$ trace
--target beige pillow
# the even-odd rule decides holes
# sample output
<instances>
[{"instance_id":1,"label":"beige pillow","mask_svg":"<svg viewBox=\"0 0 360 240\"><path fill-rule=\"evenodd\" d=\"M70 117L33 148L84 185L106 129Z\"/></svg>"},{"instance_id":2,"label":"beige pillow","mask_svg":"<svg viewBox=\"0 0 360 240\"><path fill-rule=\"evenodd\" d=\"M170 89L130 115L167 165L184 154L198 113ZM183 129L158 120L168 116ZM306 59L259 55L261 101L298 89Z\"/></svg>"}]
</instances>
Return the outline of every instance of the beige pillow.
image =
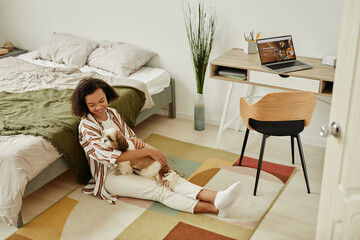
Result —
<instances>
[{"instance_id":1,"label":"beige pillow","mask_svg":"<svg viewBox=\"0 0 360 240\"><path fill-rule=\"evenodd\" d=\"M80 68L86 64L86 61L89 55L98 45L96 42L79 37L70 34L60 33L53 33L50 37L48 41L43 44L37 51L37 56L42 59L56 62L65 64L69 66L76 67Z\"/></svg>"},{"instance_id":2,"label":"beige pillow","mask_svg":"<svg viewBox=\"0 0 360 240\"><path fill-rule=\"evenodd\" d=\"M88 59L87 65L109 71L119 76L124 77L128 77L132 73L136 71L148 62L155 54L155 53L142 49L130 44L126 43L106 41L103 41L100 47L94 50L90 55Z\"/></svg>"}]
</instances>

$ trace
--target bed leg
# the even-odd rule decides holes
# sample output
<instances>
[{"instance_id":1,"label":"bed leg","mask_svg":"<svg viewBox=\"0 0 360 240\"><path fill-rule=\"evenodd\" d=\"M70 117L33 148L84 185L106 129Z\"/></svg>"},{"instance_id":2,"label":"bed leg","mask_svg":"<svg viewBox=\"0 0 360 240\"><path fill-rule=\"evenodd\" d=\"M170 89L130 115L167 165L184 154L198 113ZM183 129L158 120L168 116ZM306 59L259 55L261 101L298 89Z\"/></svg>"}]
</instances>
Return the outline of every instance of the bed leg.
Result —
<instances>
[{"instance_id":1,"label":"bed leg","mask_svg":"<svg viewBox=\"0 0 360 240\"><path fill-rule=\"evenodd\" d=\"M176 118L176 103L175 98L176 100L175 95L175 83L174 79L171 79L171 87L172 101L169 105L169 118L173 118L172 119Z\"/></svg>"},{"instance_id":2,"label":"bed leg","mask_svg":"<svg viewBox=\"0 0 360 240\"><path fill-rule=\"evenodd\" d=\"M21 210L20 211L18 215L17 228L21 228L23 225L22 217Z\"/></svg>"}]
</instances>

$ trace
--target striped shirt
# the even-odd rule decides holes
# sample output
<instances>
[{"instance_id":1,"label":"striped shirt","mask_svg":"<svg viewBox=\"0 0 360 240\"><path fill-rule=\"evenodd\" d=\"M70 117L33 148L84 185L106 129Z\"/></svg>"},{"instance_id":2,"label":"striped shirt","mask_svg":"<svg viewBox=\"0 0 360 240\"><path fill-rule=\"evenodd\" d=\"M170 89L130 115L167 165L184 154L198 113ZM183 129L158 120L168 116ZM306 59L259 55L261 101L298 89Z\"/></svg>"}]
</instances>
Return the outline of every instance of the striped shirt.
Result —
<instances>
[{"instance_id":1,"label":"striped shirt","mask_svg":"<svg viewBox=\"0 0 360 240\"><path fill-rule=\"evenodd\" d=\"M117 166L116 161L121 154L121 151L108 148L101 143L102 135L102 131L104 131L104 127L101 121L97 119L90 113L81 119L78 129L79 129L79 141L85 152L92 175L93 179L91 179L87 185L83 189L84 194L90 194L101 199L108 201L109 203L113 203L117 200L116 196L109 194L106 190L104 186L108 168L113 168ZM122 132L126 138L136 138L136 136L132 129L127 126L118 112L112 108L107 108L107 114L113 122Z\"/></svg>"}]
</instances>

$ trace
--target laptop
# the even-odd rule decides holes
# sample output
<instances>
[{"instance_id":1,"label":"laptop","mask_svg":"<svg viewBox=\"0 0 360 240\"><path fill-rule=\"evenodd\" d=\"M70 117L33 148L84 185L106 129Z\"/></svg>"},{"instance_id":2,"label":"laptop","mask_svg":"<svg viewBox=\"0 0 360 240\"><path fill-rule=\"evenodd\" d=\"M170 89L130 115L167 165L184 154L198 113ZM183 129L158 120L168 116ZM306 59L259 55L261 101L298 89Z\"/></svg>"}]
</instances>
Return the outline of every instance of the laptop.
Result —
<instances>
[{"instance_id":1,"label":"laptop","mask_svg":"<svg viewBox=\"0 0 360 240\"><path fill-rule=\"evenodd\" d=\"M258 49L260 59L262 67L279 74L289 72L312 68L313 67L296 59L295 51L293 41L291 35L283 36L269 38L259 39L256 41Z\"/></svg>"}]
</instances>

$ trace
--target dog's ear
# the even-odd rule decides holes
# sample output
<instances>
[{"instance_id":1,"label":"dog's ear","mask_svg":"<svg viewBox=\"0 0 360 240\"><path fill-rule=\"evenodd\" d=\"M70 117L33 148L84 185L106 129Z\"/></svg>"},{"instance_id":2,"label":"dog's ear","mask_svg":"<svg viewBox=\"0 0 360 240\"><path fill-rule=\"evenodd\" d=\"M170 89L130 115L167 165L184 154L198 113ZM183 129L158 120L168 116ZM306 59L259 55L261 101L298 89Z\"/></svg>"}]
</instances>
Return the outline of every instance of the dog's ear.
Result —
<instances>
[{"instance_id":1,"label":"dog's ear","mask_svg":"<svg viewBox=\"0 0 360 240\"><path fill-rule=\"evenodd\" d=\"M127 141L123 135L122 134L118 134L117 136L117 140L118 150L122 151L120 152L125 152L127 150L129 146Z\"/></svg>"}]
</instances>

